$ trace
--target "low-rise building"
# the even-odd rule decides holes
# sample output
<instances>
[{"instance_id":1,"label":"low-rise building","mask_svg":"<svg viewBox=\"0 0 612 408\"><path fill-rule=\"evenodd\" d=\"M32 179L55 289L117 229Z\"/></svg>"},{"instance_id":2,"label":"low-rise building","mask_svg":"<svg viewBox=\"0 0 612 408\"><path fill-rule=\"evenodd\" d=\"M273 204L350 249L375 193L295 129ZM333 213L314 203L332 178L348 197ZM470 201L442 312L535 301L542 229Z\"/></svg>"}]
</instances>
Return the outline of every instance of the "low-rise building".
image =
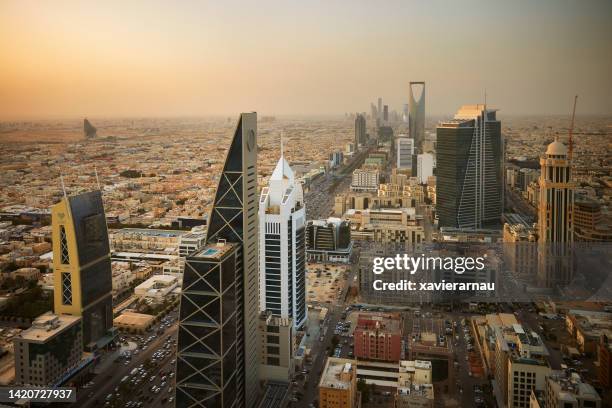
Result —
<instances>
[{"instance_id":1,"label":"low-rise building","mask_svg":"<svg viewBox=\"0 0 612 408\"><path fill-rule=\"evenodd\" d=\"M399 361L401 357L402 333L402 319L400 314L394 313L363 313L358 315L356 326L354 330L354 349L355 357L359 359L389 361Z\"/></svg>"},{"instance_id":2,"label":"low-rise building","mask_svg":"<svg viewBox=\"0 0 612 408\"><path fill-rule=\"evenodd\" d=\"M571 309L566 315L565 321L567 330L570 335L575 341L580 352L595 355L600 342L601 334L612 333L612 313L599 311Z\"/></svg>"},{"instance_id":3,"label":"low-rise building","mask_svg":"<svg viewBox=\"0 0 612 408\"><path fill-rule=\"evenodd\" d=\"M331 262L348 263L351 257L353 244L351 238L351 232L349 222L336 218L331 217L326 220L312 220L307 222L305 234L306 238L306 256L308 261L321 262Z\"/></svg>"},{"instance_id":4,"label":"low-rise building","mask_svg":"<svg viewBox=\"0 0 612 408\"><path fill-rule=\"evenodd\" d=\"M125 311L120 315L113 320L114 327L121 331L128 333L144 333L153 325L155 321L155 317L151 315L133 312L131 311Z\"/></svg>"},{"instance_id":5,"label":"low-rise building","mask_svg":"<svg viewBox=\"0 0 612 408\"><path fill-rule=\"evenodd\" d=\"M583 382L578 374L574 373L567 377L564 372L556 371L546 378L546 386L544 394L544 408L601 408L602 404L602 399L592 385Z\"/></svg>"},{"instance_id":6,"label":"low-rise building","mask_svg":"<svg viewBox=\"0 0 612 408\"><path fill-rule=\"evenodd\" d=\"M83 355L83 337L80 317L67 315L58 315L48 312L35 319L31 327L13 338L15 358L15 383L22 385L42 386L43 387L57 385L73 370L80 365Z\"/></svg>"},{"instance_id":7,"label":"low-rise building","mask_svg":"<svg viewBox=\"0 0 612 408\"><path fill-rule=\"evenodd\" d=\"M357 390L357 369L355 360L328 357L321 375L319 386L319 408L359 408L361 405L360 398L360 394Z\"/></svg>"},{"instance_id":8,"label":"low-rise building","mask_svg":"<svg viewBox=\"0 0 612 408\"><path fill-rule=\"evenodd\" d=\"M150 299L157 303L161 302L169 296L172 292L176 292L178 287L178 280L176 276L170 275L154 275L136 287L134 291L136 296L142 299Z\"/></svg>"}]
</instances>

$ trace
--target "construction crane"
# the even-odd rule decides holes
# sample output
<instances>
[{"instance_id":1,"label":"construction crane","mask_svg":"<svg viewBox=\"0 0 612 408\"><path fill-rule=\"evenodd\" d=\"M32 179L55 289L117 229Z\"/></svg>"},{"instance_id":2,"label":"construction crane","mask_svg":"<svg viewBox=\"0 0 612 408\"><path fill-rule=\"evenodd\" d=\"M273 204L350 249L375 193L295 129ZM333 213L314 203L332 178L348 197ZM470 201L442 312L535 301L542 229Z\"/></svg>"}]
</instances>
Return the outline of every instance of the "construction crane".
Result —
<instances>
[{"instance_id":1,"label":"construction crane","mask_svg":"<svg viewBox=\"0 0 612 408\"><path fill-rule=\"evenodd\" d=\"M575 95L575 96L571 121L569 132L568 145L569 143L568 150L568 156L569 160L572 160L573 152L573 134L575 117L577 98L578 100L578 95Z\"/></svg>"}]
</instances>

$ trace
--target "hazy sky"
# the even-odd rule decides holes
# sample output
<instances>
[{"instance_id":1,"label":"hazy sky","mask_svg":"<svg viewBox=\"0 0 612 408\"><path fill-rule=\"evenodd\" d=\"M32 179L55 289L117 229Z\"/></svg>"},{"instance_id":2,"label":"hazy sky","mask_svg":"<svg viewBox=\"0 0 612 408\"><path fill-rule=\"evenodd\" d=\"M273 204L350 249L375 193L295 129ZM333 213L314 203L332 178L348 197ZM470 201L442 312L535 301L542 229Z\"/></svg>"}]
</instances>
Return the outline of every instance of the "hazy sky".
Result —
<instances>
[{"instance_id":1,"label":"hazy sky","mask_svg":"<svg viewBox=\"0 0 612 408\"><path fill-rule=\"evenodd\" d=\"M402 0L242 1L217 0L194 2L116 1L0 1L0 119L68 116L213 115L255 110L264 114L332 114L369 110L369 103L380 96L395 110L406 104L409 81L427 81L427 114L453 114L461 104L481 102L486 87L489 102L506 114L537 113L570 113L573 95L580 94L578 113L612 114L612 0L414 1Z\"/></svg>"}]
</instances>

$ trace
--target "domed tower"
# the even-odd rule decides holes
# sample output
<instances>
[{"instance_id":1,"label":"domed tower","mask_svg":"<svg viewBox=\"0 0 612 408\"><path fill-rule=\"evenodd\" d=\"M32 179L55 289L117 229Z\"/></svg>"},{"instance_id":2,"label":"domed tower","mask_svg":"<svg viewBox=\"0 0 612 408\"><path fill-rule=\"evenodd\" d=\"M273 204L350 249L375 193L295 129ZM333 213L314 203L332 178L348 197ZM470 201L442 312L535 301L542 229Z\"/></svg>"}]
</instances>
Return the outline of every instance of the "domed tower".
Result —
<instances>
[{"instance_id":1,"label":"domed tower","mask_svg":"<svg viewBox=\"0 0 612 408\"><path fill-rule=\"evenodd\" d=\"M568 148L556 139L553 143L549 144L545 153L540 159L541 171L539 182L540 193L538 211L538 238L539 242L538 257L538 277L539 285L546 288L560 290L571 282L573 275L573 259L571 246L574 238L573 227L574 193L575 186L571 179L571 162L568 157Z\"/></svg>"},{"instance_id":2,"label":"domed tower","mask_svg":"<svg viewBox=\"0 0 612 408\"><path fill-rule=\"evenodd\" d=\"M547 242L568 243L573 242L573 224L572 220L574 203L574 185L571 179L571 164L568 158L568 148L557 140L548 145L546 152L540 159L541 171L539 182L540 191L539 208L539 242Z\"/></svg>"}]
</instances>

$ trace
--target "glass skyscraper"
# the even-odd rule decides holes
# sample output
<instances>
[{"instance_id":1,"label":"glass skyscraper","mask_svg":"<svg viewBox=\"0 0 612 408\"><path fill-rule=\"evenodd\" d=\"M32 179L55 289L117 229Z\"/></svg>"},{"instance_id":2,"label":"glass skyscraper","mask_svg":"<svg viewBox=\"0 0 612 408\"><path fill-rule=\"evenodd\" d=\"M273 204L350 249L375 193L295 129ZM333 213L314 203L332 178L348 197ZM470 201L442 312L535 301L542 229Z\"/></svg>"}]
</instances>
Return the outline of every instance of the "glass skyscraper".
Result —
<instances>
[{"instance_id":1,"label":"glass skyscraper","mask_svg":"<svg viewBox=\"0 0 612 408\"><path fill-rule=\"evenodd\" d=\"M64 198L52 208L52 219L54 282L54 303L55 313L82 316L83 342L86 349L91 350L102 347L112 340L113 315L112 304L112 277L109 240L101 192L94 191Z\"/></svg>"},{"instance_id":2,"label":"glass skyscraper","mask_svg":"<svg viewBox=\"0 0 612 408\"><path fill-rule=\"evenodd\" d=\"M250 407L256 402L259 391L258 380L259 349L257 327L258 315L258 244L257 203L257 113L242 113L230 146L219 182L211 215L205 247L187 257L182 290L179 321L176 407Z\"/></svg>"},{"instance_id":3,"label":"glass skyscraper","mask_svg":"<svg viewBox=\"0 0 612 408\"><path fill-rule=\"evenodd\" d=\"M496 111L488 109L483 105L466 105L460 109L453 120L442 122L437 128L437 166L436 170L437 186L437 210L440 227L465 228L483 228L501 223L502 203L502 183L503 145L501 135L501 123L496 118Z\"/></svg>"}]
</instances>

